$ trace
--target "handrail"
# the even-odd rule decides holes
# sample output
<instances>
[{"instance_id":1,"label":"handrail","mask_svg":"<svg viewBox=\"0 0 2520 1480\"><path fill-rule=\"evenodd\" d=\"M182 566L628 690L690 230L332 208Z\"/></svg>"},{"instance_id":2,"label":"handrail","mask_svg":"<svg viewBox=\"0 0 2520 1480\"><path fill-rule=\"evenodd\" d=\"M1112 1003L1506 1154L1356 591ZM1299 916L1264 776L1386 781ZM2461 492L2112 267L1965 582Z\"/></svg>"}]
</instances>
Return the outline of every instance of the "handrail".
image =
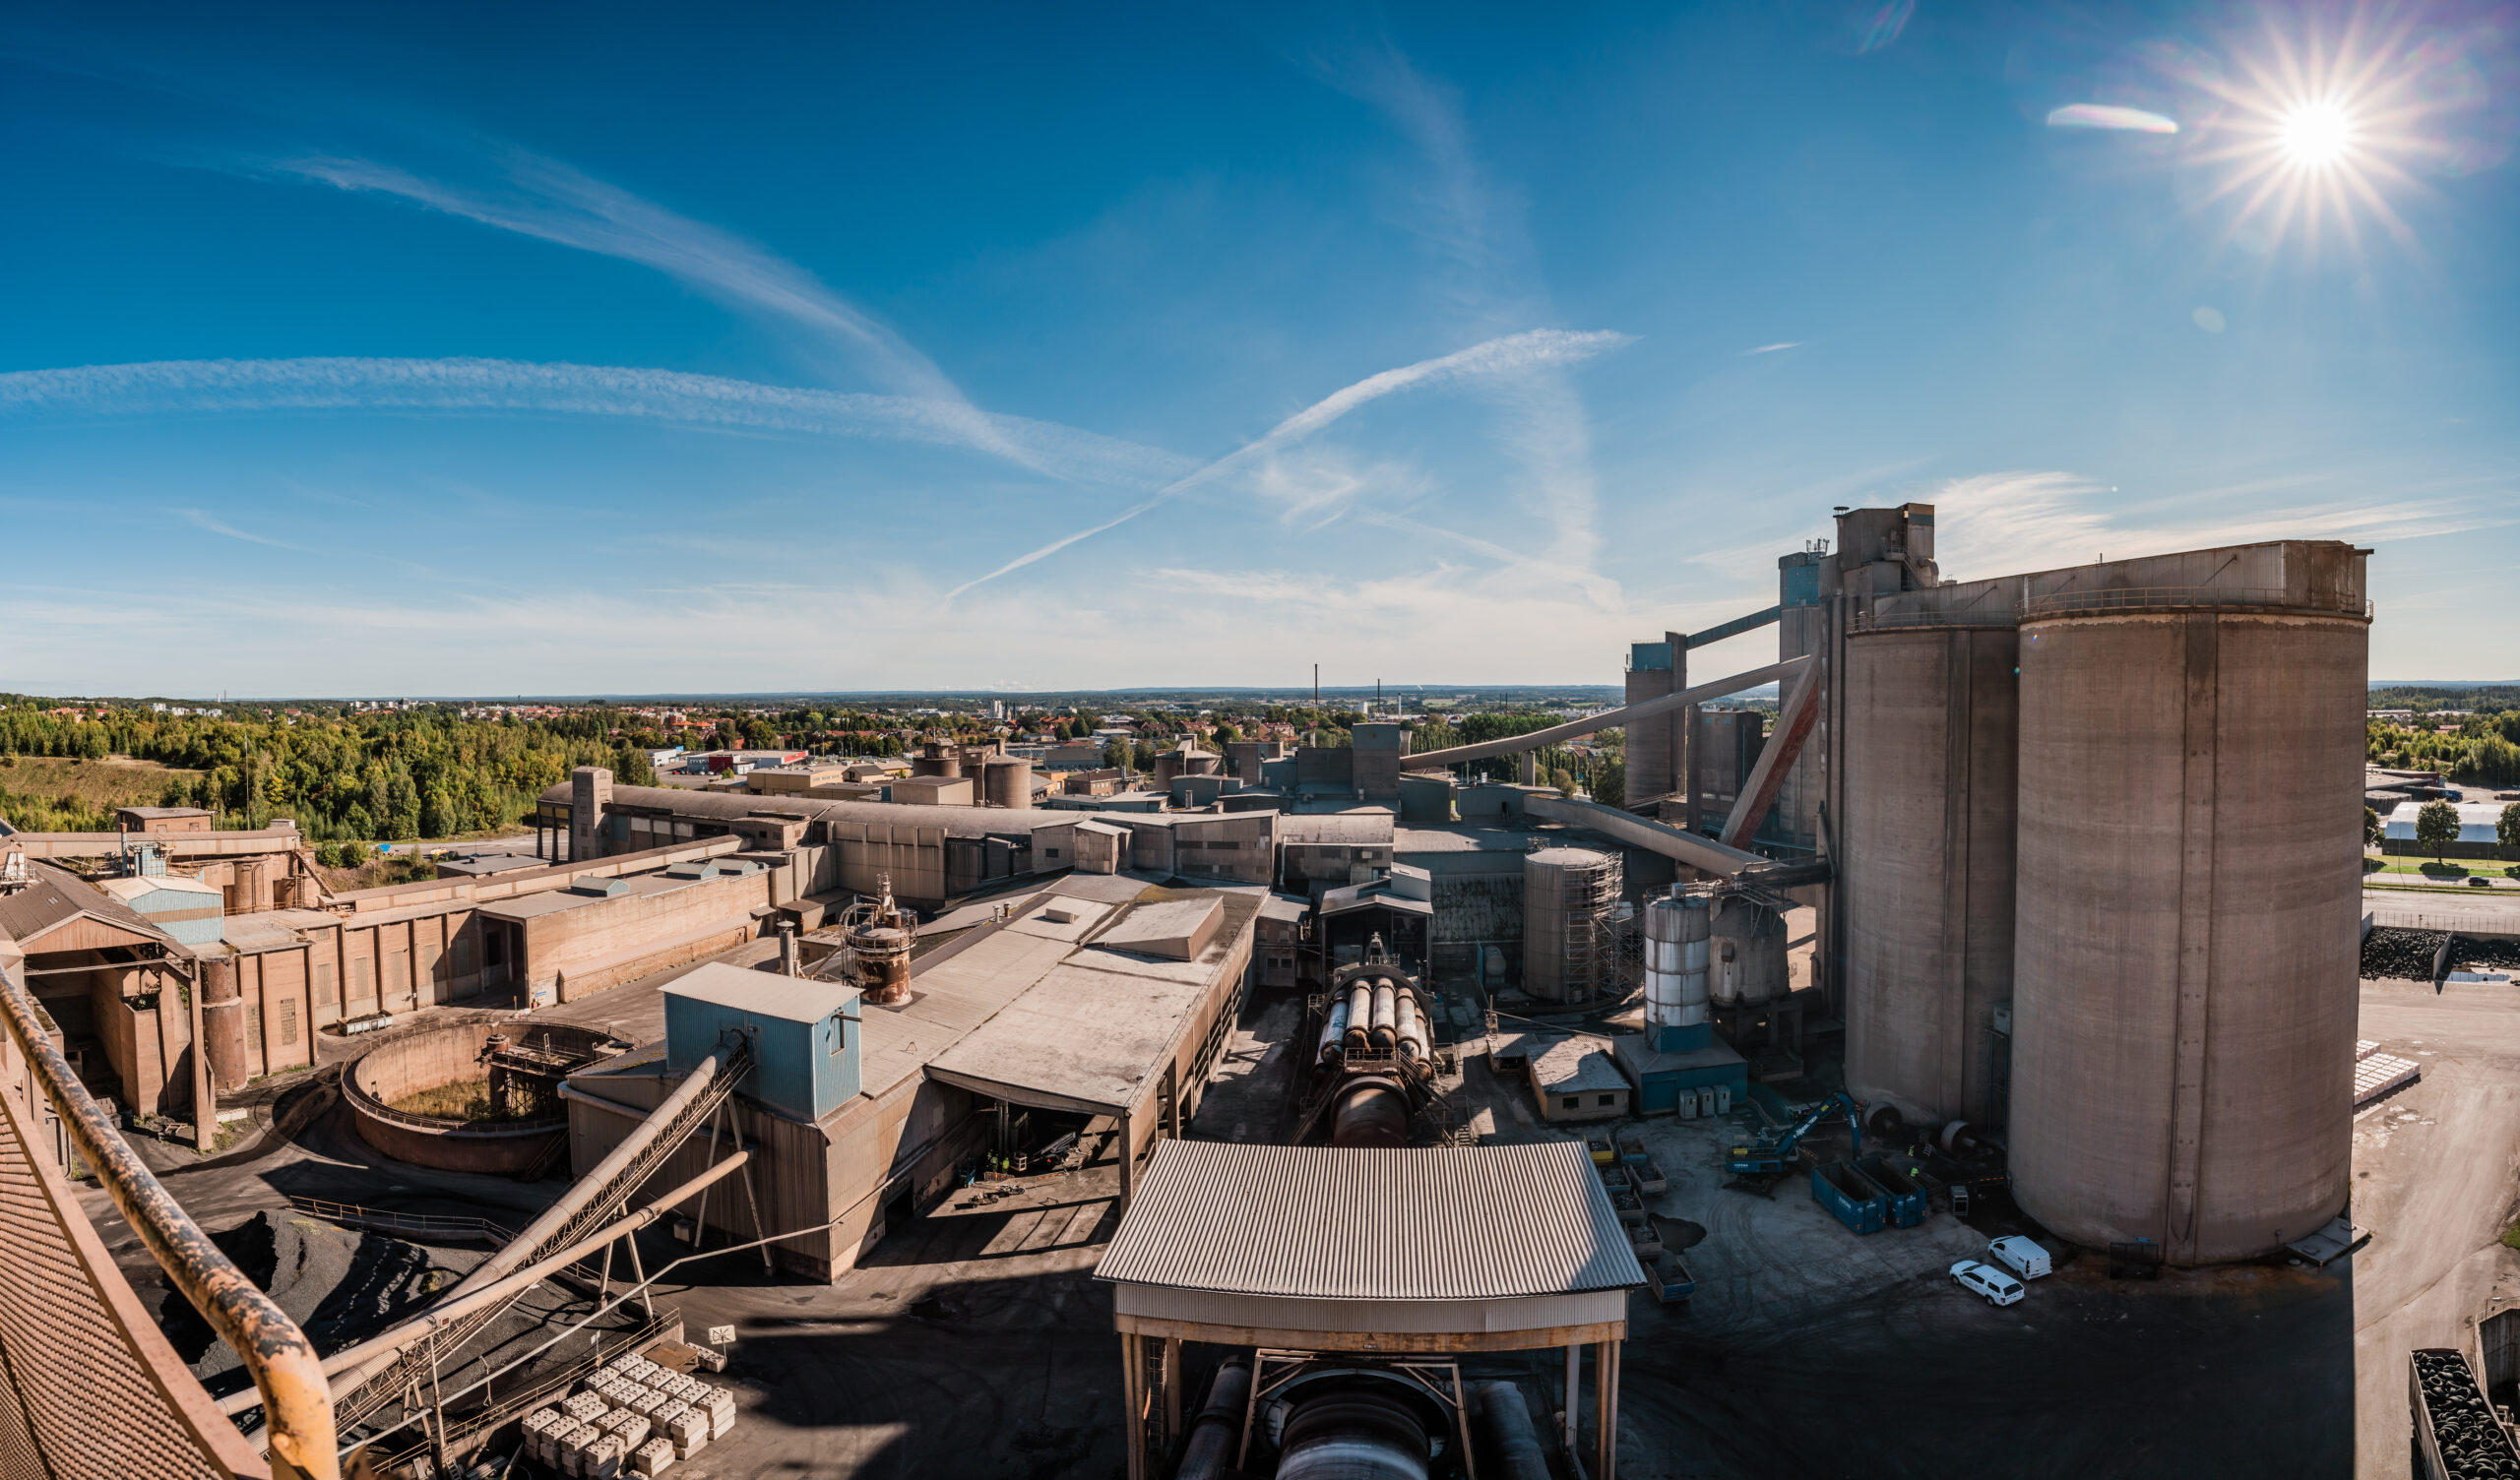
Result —
<instances>
[{"instance_id":1,"label":"handrail","mask_svg":"<svg viewBox=\"0 0 2520 1480\"><path fill-rule=\"evenodd\" d=\"M1961 629L2009 629L2018 625L2020 614L2014 607L2007 605L1990 608L1883 611L1876 606L1851 614L1847 629L1851 636L1882 631Z\"/></svg>"},{"instance_id":2,"label":"handrail","mask_svg":"<svg viewBox=\"0 0 2520 1480\"><path fill-rule=\"evenodd\" d=\"M354 1072L343 1075L342 1085L345 1096L355 1101L361 1113L398 1124L431 1130L475 1130L506 1134L545 1133L563 1128L567 1122L566 1113L530 1120L473 1120L451 1116L432 1116L397 1110L357 1083Z\"/></svg>"},{"instance_id":3,"label":"handrail","mask_svg":"<svg viewBox=\"0 0 2520 1480\"><path fill-rule=\"evenodd\" d=\"M514 1237L514 1230L486 1219L467 1216L443 1216L406 1213L294 1195L288 1199L292 1208L335 1223L358 1223L375 1225L388 1231L409 1231L418 1233L462 1233L477 1235L503 1243Z\"/></svg>"},{"instance_id":4,"label":"handrail","mask_svg":"<svg viewBox=\"0 0 2520 1480\"><path fill-rule=\"evenodd\" d=\"M2179 586L2175 587L2131 587L2023 594L2017 610L2022 619L2063 615L2186 609L2262 608L2300 614L2370 618L2373 608L2367 599L2340 603L2300 596L2290 589L2275 587Z\"/></svg>"},{"instance_id":5,"label":"handrail","mask_svg":"<svg viewBox=\"0 0 2520 1480\"><path fill-rule=\"evenodd\" d=\"M262 1395L275 1473L312 1480L340 1480L334 1411L319 1357L303 1332L191 1219L116 1131L38 1021L36 1006L18 980L0 970L0 1018L32 1070L32 1077L114 1205L174 1285L242 1360Z\"/></svg>"}]
</instances>

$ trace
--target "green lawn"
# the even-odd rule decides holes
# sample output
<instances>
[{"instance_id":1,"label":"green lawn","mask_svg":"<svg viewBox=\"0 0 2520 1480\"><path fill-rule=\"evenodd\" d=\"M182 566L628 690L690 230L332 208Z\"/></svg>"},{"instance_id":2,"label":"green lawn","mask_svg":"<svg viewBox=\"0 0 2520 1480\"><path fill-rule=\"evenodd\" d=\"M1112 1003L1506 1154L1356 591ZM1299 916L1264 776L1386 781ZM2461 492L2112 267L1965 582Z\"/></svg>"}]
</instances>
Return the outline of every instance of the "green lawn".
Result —
<instances>
[{"instance_id":1,"label":"green lawn","mask_svg":"<svg viewBox=\"0 0 2520 1480\"><path fill-rule=\"evenodd\" d=\"M2454 859L2437 862L2428 858L2412 858L2401 855L2381 855L2365 854L2364 867L2366 875L2379 873L2412 875L2448 882L2457 882L2472 874L2520 878L2520 865L2499 860Z\"/></svg>"}]
</instances>

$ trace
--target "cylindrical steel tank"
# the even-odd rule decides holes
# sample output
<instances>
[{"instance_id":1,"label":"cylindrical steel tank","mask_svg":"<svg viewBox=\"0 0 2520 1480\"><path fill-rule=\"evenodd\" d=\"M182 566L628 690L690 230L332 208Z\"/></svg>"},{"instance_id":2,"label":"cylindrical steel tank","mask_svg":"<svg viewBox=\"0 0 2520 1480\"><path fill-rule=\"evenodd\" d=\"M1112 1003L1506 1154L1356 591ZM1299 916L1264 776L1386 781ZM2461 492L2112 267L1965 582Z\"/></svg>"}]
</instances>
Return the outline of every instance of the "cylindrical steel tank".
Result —
<instances>
[{"instance_id":1,"label":"cylindrical steel tank","mask_svg":"<svg viewBox=\"0 0 2520 1480\"><path fill-rule=\"evenodd\" d=\"M2350 614L2208 605L2205 591L2187 609L2043 614L2035 603L2021 625L2021 761L2009 1161L2019 1204L2057 1235L2087 1246L2150 1238L2180 1265L2253 1258L2321 1228L2347 1202L2359 949L2361 770L2365 746L2366 627L2356 555Z\"/></svg>"},{"instance_id":2,"label":"cylindrical steel tank","mask_svg":"<svg viewBox=\"0 0 2520 1480\"><path fill-rule=\"evenodd\" d=\"M1430 1449L1423 1423L1404 1404L1367 1391L1336 1390L1301 1402L1286 1420L1276 1480L1427 1480Z\"/></svg>"},{"instance_id":3,"label":"cylindrical steel tank","mask_svg":"<svg viewBox=\"0 0 2520 1480\"><path fill-rule=\"evenodd\" d=\"M1403 1056L1422 1063L1427 1057L1428 1048L1423 1019L1418 1010L1416 995L1404 989L1396 993L1394 1029L1397 1050Z\"/></svg>"},{"instance_id":4,"label":"cylindrical steel tank","mask_svg":"<svg viewBox=\"0 0 2520 1480\"><path fill-rule=\"evenodd\" d=\"M1316 1057L1323 1064L1337 1064L1344 1059L1350 1011L1348 1000L1341 998L1330 1005L1319 1039Z\"/></svg>"},{"instance_id":5,"label":"cylindrical steel tank","mask_svg":"<svg viewBox=\"0 0 2520 1480\"><path fill-rule=\"evenodd\" d=\"M1987 1118L1991 1058L1990 1010L2013 991L2018 736L2017 631L2009 625L1898 628L1858 633L1845 646L1845 810L1838 891L1845 921L1848 1088L1860 1099L1895 1105L1910 1122Z\"/></svg>"},{"instance_id":6,"label":"cylindrical steel tank","mask_svg":"<svg viewBox=\"0 0 2520 1480\"><path fill-rule=\"evenodd\" d=\"M911 931L888 925L874 925L849 932L845 942L856 955L863 1000L879 1005L899 1003L907 999L910 992L910 963L913 947Z\"/></svg>"},{"instance_id":7,"label":"cylindrical steel tank","mask_svg":"<svg viewBox=\"0 0 2520 1480\"><path fill-rule=\"evenodd\" d=\"M1371 992L1370 1038L1374 1048L1389 1050L1397 1045L1397 986L1390 977L1374 979Z\"/></svg>"},{"instance_id":8,"label":"cylindrical steel tank","mask_svg":"<svg viewBox=\"0 0 2520 1480\"><path fill-rule=\"evenodd\" d=\"M987 806L1015 809L1030 809L1033 804L1031 763L1026 759L1001 757L986 761L982 771L984 799Z\"/></svg>"},{"instance_id":9,"label":"cylindrical steel tank","mask_svg":"<svg viewBox=\"0 0 2520 1480\"><path fill-rule=\"evenodd\" d=\"M1777 911L1742 894L1724 895L1713 909L1710 924L1710 996L1715 1005L1755 1009L1787 993L1787 941L1784 921Z\"/></svg>"},{"instance_id":10,"label":"cylindrical steel tank","mask_svg":"<svg viewBox=\"0 0 2520 1480\"><path fill-rule=\"evenodd\" d=\"M1529 996L1545 1001L1588 1001L1595 987L1592 979L1570 969L1570 945L1592 926L1583 913L1606 889L1614 860L1606 853L1584 848L1550 847L1524 856L1524 942L1523 989Z\"/></svg>"},{"instance_id":11,"label":"cylindrical steel tank","mask_svg":"<svg viewBox=\"0 0 2520 1480\"><path fill-rule=\"evenodd\" d=\"M1407 1098L1398 1084L1384 1075L1358 1077L1341 1085L1331 1138L1332 1144L1344 1147L1400 1146L1407 1144L1410 1114Z\"/></svg>"},{"instance_id":12,"label":"cylindrical steel tank","mask_svg":"<svg viewBox=\"0 0 2520 1480\"><path fill-rule=\"evenodd\" d=\"M1646 1019L1647 1032L1702 1027L1709 1024L1711 899L1704 892L1685 892L1651 900L1644 914Z\"/></svg>"}]
</instances>

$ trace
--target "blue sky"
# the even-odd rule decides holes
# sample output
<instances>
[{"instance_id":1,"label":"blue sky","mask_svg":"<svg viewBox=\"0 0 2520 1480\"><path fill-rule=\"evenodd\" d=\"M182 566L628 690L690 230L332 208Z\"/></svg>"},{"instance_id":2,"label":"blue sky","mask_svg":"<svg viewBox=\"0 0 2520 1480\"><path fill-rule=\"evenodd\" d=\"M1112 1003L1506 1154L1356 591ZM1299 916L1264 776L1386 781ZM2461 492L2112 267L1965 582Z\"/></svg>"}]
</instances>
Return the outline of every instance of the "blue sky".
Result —
<instances>
[{"instance_id":1,"label":"blue sky","mask_svg":"<svg viewBox=\"0 0 2520 1480\"><path fill-rule=\"evenodd\" d=\"M0 687L42 692L295 695L1254 684L1358 683L1616 682L1623 644L1773 602L1776 555L1827 534L1834 504L1936 502L1945 574L1965 578L2237 539L2338 536L2374 546L2375 677L2520 677L2510 574L2520 562L2520 11L2505 3L2417 9L1795 3L1699 7L498 8L93 11L72 24L0 23ZM2343 153L2301 143L2300 106L2335 101ZM1761 661L1773 634L1742 638L1700 662Z\"/></svg>"}]
</instances>

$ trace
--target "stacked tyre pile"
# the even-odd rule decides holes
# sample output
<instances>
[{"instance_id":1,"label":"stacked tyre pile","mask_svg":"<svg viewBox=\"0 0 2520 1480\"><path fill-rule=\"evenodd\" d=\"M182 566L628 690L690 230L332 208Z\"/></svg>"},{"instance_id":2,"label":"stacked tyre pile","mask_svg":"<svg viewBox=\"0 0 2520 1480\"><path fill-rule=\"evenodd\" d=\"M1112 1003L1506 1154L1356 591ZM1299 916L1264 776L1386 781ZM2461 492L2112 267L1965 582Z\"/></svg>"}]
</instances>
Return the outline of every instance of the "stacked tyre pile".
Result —
<instances>
[{"instance_id":1,"label":"stacked tyre pile","mask_svg":"<svg viewBox=\"0 0 2520 1480\"><path fill-rule=\"evenodd\" d=\"M2520 1455L2478 1387L2465 1357L2451 1349L2423 1349L2411 1353L2418 1445L2428 1449L2441 1480L2520 1480Z\"/></svg>"},{"instance_id":2,"label":"stacked tyre pile","mask_svg":"<svg viewBox=\"0 0 2520 1480\"><path fill-rule=\"evenodd\" d=\"M732 1392L631 1355L604 1366L588 1379L580 1391L553 1407L538 1410L524 1421L525 1450L539 1462L571 1480L617 1480L624 1475L654 1477L678 1460L687 1459L732 1428L736 1412Z\"/></svg>"},{"instance_id":3,"label":"stacked tyre pile","mask_svg":"<svg viewBox=\"0 0 2520 1480\"><path fill-rule=\"evenodd\" d=\"M2447 936L2444 932L2376 926L2363 941L2360 972L2362 979L2389 978L2426 982L2434 980L2434 962Z\"/></svg>"}]
</instances>

